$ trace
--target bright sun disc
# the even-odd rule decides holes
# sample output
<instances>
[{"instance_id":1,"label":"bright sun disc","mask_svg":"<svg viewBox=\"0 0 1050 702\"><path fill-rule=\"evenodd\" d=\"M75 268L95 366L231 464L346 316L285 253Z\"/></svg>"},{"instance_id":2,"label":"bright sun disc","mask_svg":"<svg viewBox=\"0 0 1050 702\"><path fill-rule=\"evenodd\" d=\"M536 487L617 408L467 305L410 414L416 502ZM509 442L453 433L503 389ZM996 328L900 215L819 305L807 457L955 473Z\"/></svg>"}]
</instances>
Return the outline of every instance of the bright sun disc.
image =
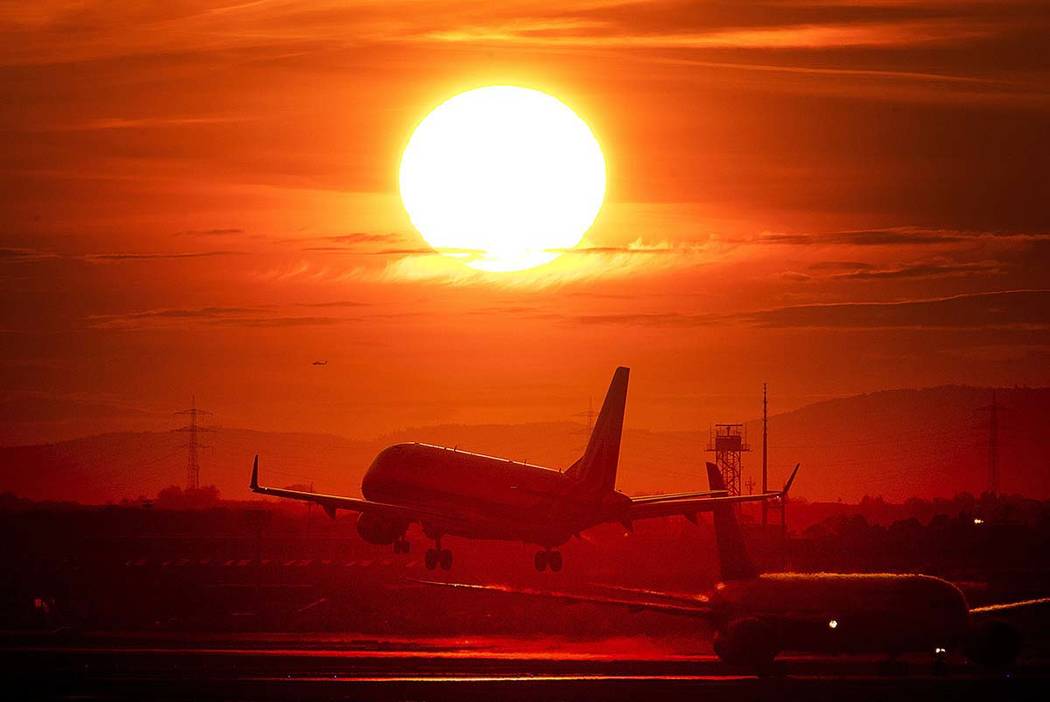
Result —
<instances>
[{"instance_id":1,"label":"bright sun disc","mask_svg":"<svg viewBox=\"0 0 1050 702\"><path fill-rule=\"evenodd\" d=\"M535 90L506 86L478 88L453 97L433 110L416 128L401 158L399 192L412 223L434 249L482 271L511 271L529 268L554 260L560 252L577 245L592 224L602 204L605 188L605 162L600 148L589 128L570 108L550 95Z\"/></svg>"}]
</instances>

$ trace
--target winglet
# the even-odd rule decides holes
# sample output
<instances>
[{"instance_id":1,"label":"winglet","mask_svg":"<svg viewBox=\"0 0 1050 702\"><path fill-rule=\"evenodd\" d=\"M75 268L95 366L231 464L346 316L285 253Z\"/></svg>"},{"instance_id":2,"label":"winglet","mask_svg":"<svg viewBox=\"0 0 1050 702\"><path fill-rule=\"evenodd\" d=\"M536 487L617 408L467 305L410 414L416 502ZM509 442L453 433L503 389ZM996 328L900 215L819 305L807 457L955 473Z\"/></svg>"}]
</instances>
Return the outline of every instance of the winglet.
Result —
<instances>
[{"instance_id":1,"label":"winglet","mask_svg":"<svg viewBox=\"0 0 1050 702\"><path fill-rule=\"evenodd\" d=\"M788 479L785 484L783 489L781 493L782 497L786 497L792 485L799 470L800 464L801 463L797 463Z\"/></svg>"},{"instance_id":2,"label":"winglet","mask_svg":"<svg viewBox=\"0 0 1050 702\"><path fill-rule=\"evenodd\" d=\"M254 459L250 483L250 487L251 491L256 492L259 490L258 476L259 458L257 454Z\"/></svg>"}]
</instances>

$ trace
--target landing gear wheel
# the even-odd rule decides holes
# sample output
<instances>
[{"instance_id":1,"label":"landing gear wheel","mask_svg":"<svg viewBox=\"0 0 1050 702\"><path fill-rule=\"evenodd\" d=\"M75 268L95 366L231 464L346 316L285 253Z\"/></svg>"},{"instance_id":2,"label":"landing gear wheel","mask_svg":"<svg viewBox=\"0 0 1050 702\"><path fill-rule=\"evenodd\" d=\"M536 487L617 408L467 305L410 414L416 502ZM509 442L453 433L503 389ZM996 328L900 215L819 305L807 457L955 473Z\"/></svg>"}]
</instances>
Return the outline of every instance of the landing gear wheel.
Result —
<instances>
[{"instance_id":1,"label":"landing gear wheel","mask_svg":"<svg viewBox=\"0 0 1050 702\"><path fill-rule=\"evenodd\" d=\"M433 570L437 567L439 552L435 549L428 549L425 554L424 562L425 566L428 570Z\"/></svg>"},{"instance_id":2,"label":"landing gear wheel","mask_svg":"<svg viewBox=\"0 0 1050 702\"><path fill-rule=\"evenodd\" d=\"M548 553L545 551L538 551L535 556L534 563L537 571L542 571L546 570L548 562Z\"/></svg>"},{"instance_id":3,"label":"landing gear wheel","mask_svg":"<svg viewBox=\"0 0 1050 702\"><path fill-rule=\"evenodd\" d=\"M446 571L451 569L453 559L451 550L447 549L443 549L439 551L439 556L438 558L441 569Z\"/></svg>"},{"instance_id":4,"label":"landing gear wheel","mask_svg":"<svg viewBox=\"0 0 1050 702\"><path fill-rule=\"evenodd\" d=\"M563 560L560 551L550 551L547 555L548 566L552 572L557 572L561 571L563 564Z\"/></svg>"},{"instance_id":5,"label":"landing gear wheel","mask_svg":"<svg viewBox=\"0 0 1050 702\"><path fill-rule=\"evenodd\" d=\"M776 633L767 623L755 618L743 618L731 622L724 633L720 632L716 635L713 645L714 651L723 662L731 666L749 669L760 674L768 673L779 650L779 646L776 641Z\"/></svg>"}]
</instances>

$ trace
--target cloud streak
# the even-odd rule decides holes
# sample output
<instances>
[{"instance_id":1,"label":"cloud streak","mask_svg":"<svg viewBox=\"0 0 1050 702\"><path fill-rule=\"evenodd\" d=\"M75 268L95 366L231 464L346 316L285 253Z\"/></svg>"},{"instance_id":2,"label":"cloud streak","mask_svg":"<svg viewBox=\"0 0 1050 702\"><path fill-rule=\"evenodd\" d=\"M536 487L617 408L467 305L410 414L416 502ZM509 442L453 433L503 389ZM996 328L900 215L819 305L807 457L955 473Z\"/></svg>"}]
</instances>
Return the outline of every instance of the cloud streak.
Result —
<instances>
[{"instance_id":1,"label":"cloud streak","mask_svg":"<svg viewBox=\"0 0 1050 702\"><path fill-rule=\"evenodd\" d=\"M0 248L0 262L21 263L31 263L61 260L102 264L108 263L194 259L245 255L244 251L228 250L217 250L166 252L113 252L91 253L66 253L19 247Z\"/></svg>"},{"instance_id":2,"label":"cloud streak","mask_svg":"<svg viewBox=\"0 0 1050 702\"><path fill-rule=\"evenodd\" d=\"M958 295L949 297L887 302L851 302L798 305L726 314L643 313L576 316L573 321L583 324L664 327L701 327L733 324L767 328L882 329L946 329L1001 330L1011 329L1050 330L1050 290L1011 290Z\"/></svg>"},{"instance_id":3,"label":"cloud streak","mask_svg":"<svg viewBox=\"0 0 1050 702\"><path fill-rule=\"evenodd\" d=\"M286 314L274 307L209 306L190 308L164 308L114 314L94 315L88 318L88 327L97 330L126 331L138 331L142 330L204 328L217 326L258 328L278 327L325 326L345 323L354 320L348 317Z\"/></svg>"}]
</instances>

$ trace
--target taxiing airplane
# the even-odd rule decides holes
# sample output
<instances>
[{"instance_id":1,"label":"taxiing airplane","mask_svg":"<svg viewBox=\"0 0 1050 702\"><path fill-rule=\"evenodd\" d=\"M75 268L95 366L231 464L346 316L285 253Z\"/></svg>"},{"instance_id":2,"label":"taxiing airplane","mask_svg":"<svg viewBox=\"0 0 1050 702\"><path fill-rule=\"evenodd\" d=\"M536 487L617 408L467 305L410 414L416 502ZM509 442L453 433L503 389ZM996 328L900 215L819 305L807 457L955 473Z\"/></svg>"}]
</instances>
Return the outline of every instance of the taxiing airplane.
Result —
<instances>
[{"instance_id":1,"label":"taxiing airplane","mask_svg":"<svg viewBox=\"0 0 1050 702\"><path fill-rule=\"evenodd\" d=\"M263 486L259 484L258 455L253 466L250 487L256 493L319 503L332 518L341 509L359 513L356 526L361 537L373 544L392 544L396 553L407 553L410 546L405 534L412 523L420 524L426 537L434 541L434 547L427 550L424 561L428 569L452 567L452 552L441 542L444 536L527 542L541 547L533 559L537 570L561 571L563 560L558 547L585 529L604 523L619 523L629 530L635 520L680 515L695 521L698 513L722 505L781 497L775 492L730 497L724 487L710 491L631 498L615 489L628 384L629 368L617 368L583 456L564 471L419 442L392 445L379 453L363 478L361 488L363 499Z\"/></svg>"},{"instance_id":2,"label":"taxiing airplane","mask_svg":"<svg viewBox=\"0 0 1050 702\"><path fill-rule=\"evenodd\" d=\"M914 574L761 573L749 559L732 505L719 502L712 509L722 580L709 594L688 595L613 587L611 596L513 588L503 585L422 581L427 585L458 589L495 591L564 601L625 607L707 619L715 629L714 649L719 658L730 665L759 670L766 669L780 652L825 653L877 653L894 657L902 653L927 652L938 658L960 651L976 663L996 668L1011 663L1019 653L1021 639L1016 629L1001 617L1029 608L1050 606L1050 598L971 608L962 593L954 584L936 577ZM725 484L715 464L706 464L711 490L723 490ZM795 477L794 471L783 491L785 495Z\"/></svg>"}]
</instances>

